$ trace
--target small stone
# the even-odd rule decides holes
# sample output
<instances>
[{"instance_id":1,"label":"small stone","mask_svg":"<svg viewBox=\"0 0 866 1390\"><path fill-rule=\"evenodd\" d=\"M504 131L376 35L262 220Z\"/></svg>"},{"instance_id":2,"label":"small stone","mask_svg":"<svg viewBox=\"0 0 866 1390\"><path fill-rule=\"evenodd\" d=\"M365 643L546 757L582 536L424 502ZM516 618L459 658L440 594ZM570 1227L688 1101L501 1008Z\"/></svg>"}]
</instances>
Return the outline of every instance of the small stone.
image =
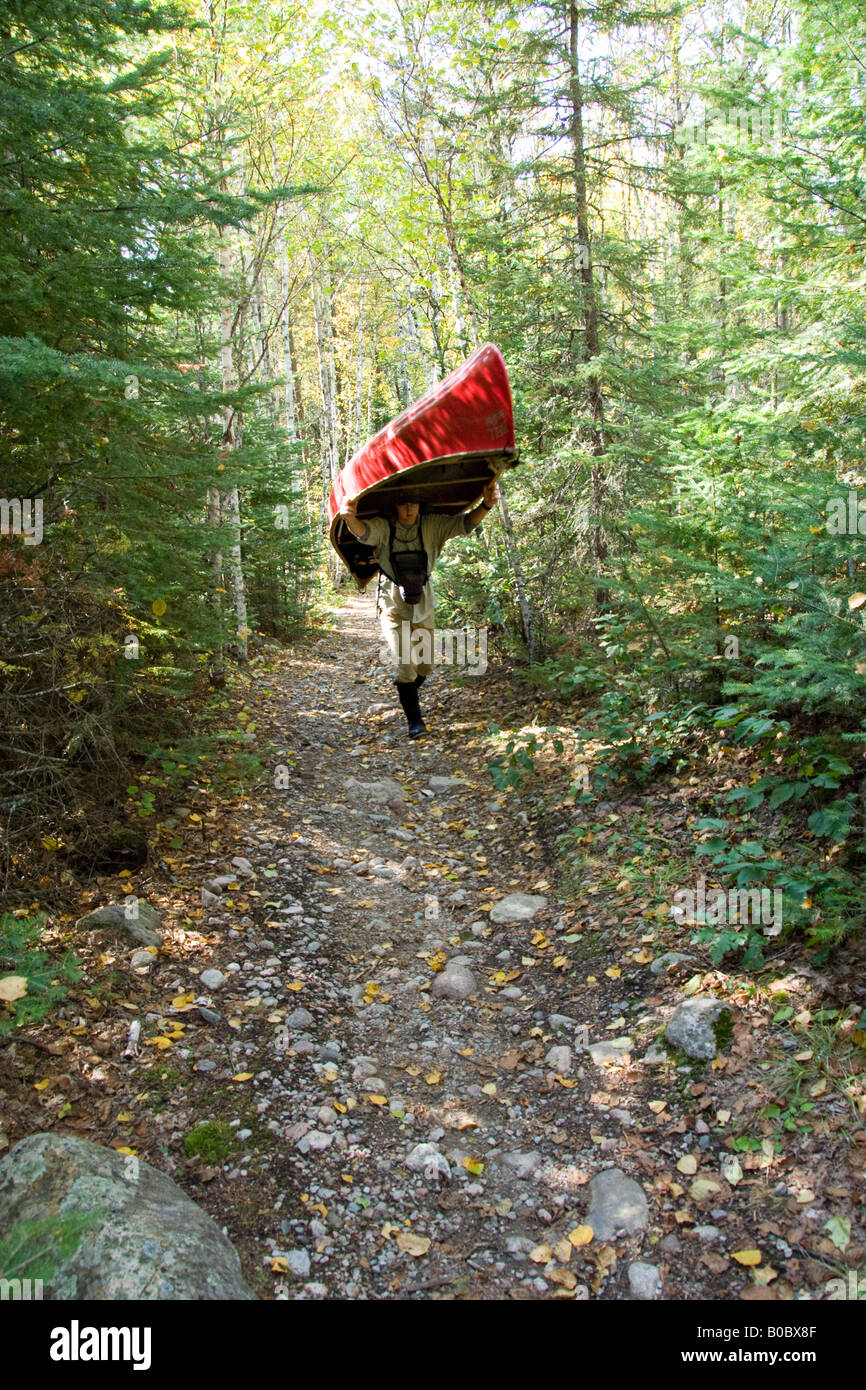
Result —
<instances>
[{"instance_id":1,"label":"small stone","mask_svg":"<svg viewBox=\"0 0 866 1390\"><path fill-rule=\"evenodd\" d=\"M434 997L449 998L455 1000L463 1000L468 998L476 992L478 986L472 972L465 966L459 965L451 967L435 977L431 989L431 993Z\"/></svg>"},{"instance_id":2,"label":"small stone","mask_svg":"<svg viewBox=\"0 0 866 1390\"><path fill-rule=\"evenodd\" d=\"M566 1045L556 1045L550 1048L545 1058L545 1064L559 1075L566 1076L570 1075L572 1067L572 1055L571 1048Z\"/></svg>"},{"instance_id":3,"label":"small stone","mask_svg":"<svg viewBox=\"0 0 866 1390\"><path fill-rule=\"evenodd\" d=\"M307 1279L311 1271L311 1266L310 1257L307 1251L303 1250L292 1250L286 1254L285 1258L291 1272L299 1279Z\"/></svg>"},{"instance_id":4,"label":"small stone","mask_svg":"<svg viewBox=\"0 0 866 1390\"><path fill-rule=\"evenodd\" d=\"M220 897L203 886L200 891L201 902L204 907L213 908L219 906L221 901Z\"/></svg>"},{"instance_id":5,"label":"small stone","mask_svg":"<svg viewBox=\"0 0 866 1390\"><path fill-rule=\"evenodd\" d=\"M133 952L131 960L131 965L133 969L139 970L150 969L154 964L156 959L152 952L144 949Z\"/></svg>"},{"instance_id":6,"label":"small stone","mask_svg":"<svg viewBox=\"0 0 866 1390\"><path fill-rule=\"evenodd\" d=\"M631 1037L624 1037L595 1043L589 1045L588 1050L592 1059L596 1066L603 1067L609 1064L620 1064L625 1056L630 1053L633 1043Z\"/></svg>"},{"instance_id":7,"label":"small stone","mask_svg":"<svg viewBox=\"0 0 866 1390\"><path fill-rule=\"evenodd\" d=\"M568 1016L562 1014L554 1013L549 1016L548 1021L550 1028L554 1033L558 1033L573 1027L575 1023L574 1019Z\"/></svg>"},{"instance_id":8,"label":"small stone","mask_svg":"<svg viewBox=\"0 0 866 1390\"><path fill-rule=\"evenodd\" d=\"M199 978L204 986L210 991L214 991L222 987L227 981L227 977L218 969L213 968L207 969L200 973Z\"/></svg>"},{"instance_id":9,"label":"small stone","mask_svg":"<svg viewBox=\"0 0 866 1390\"><path fill-rule=\"evenodd\" d=\"M721 1233L718 1227L714 1225L700 1225L694 1227L694 1234L700 1240L706 1243L710 1243L720 1238Z\"/></svg>"},{"instance_id":10,"label":"small stone","mask_svg":"<svg viewBox=\"0 0 866 1390\"><path fill-rule=\"evenodd\" d=\"M611 1240L619 1230L632 1234L645 1229L649 1218L648 1203L642 1188L619 1169L613 1168L598 1173L590 1185L590 1205L585 1222L592 1227L597 1240L604 1242Z\"/></svg>"},{"instance_id":11,"label":"small stone","mask_svg":"<svg viewBox=\"0 0 866 1390\"><path fill-rule=\"evenodd\" d=\"M245 877L254 876L254 869L248 858L241 856L236 856L230 861L240 874Z\"/></svg>"},{"instance_id":12,"label":"small stone","mask_svg":"<svg viewBox=\"0 0 866 1390\"><path fill-rule=\"evenodd\" d=\"M529 1178L538 1170L542 1161L540 1153L533 1151L526 1152L514 1151L501 1154L499 1162L510 1169L518 1178Z\"/></svg>"},{"instance_id":13,"label":"small stone","mask_svg":"<svg viewBox=\"0 0 866 1390\"><path fill-rule=\"evenodd\" d=\"M212 1025L219 1023L221 1020L221 1015L216 1011L205 1006L200 1005L198 1009L199 1014L203 1021Z\"/></svg>"},{"instance_id":14,"label":"small stone","mask_svg":"<svg viewBox=\"0 0 866 1390\"><path fill-rule=\"evenodd\" d=\"M662 1291L662 1283L660 1273L657 1267L641 1261L635 1261L630 1264L628 1270L629 1284L633 1298L646 1301L650 1301L659 1297Z\"/></svg>"},{"instance_id":15,"label":"small stone","mask_svg":"<svg viewBox=\"0 0 866 1390\"><path fill-rule=\"evenodd\" d=\"M668 971L683 962L693 962L694 958L686 954L673 951L664 953L655 959L650 965L650 972L655 975Z\"/></svg>"},{"instance_id":16,"label":"small stone","mask_svg":"<svg viewBox=\"0 0 866 1390\"><path fill-rule=\"evenodd\" d=\"M489 921L499 923L531 920L547 903L547 898L543 896L518 893L513 893L498 901L492 909L489 915Z\"/></svg>"},{"instance_id":17,"label":"small stone","mask_svg":"<svg viewBox=\"0 0 866 1390\"><path fill-rule=\"evenodd\" d=\"M306 1009L301 1007L294 1010L288 1017L286 1021L288 1027L294 1030L300 1030L305 1028L314 1022L314 1016Z\"/></svg>"},{"instance_id":18,"label":"small stone","mask_svg":"<svg viewBox=\"0 0 866 1390\"><path fill-rule=\"evenodd\" d=\"M86 914L76 921L74 929L87 932L108 929L125 933L144 946L159 946L161 940L159 932L161 917L159 911L146 902L133 899L126 903L114 904L103 907Z\"/></svg>"},{"instance_id":19,"label":"small stone","mask_svg":"<svg viewBox=\"0 0 866 1390\"><path fill-rule=\"evenodd\" d=\"M447 1160L432 1143L419 1143L410 1152L405 1160L406 1166L413 1171L420 1172L429 1180L451 1180L451 1171Z\"/></svg>"},{"instance_id":20,"label":"small stone","mask_svg":"<svg viewBox=\"0 0 866 1390\"><path fill-rule=\"evenodd\" d=\"M718 1050L715 1027L726 1019L729 1024L732 1014L730 1006L720 1000L709 997L699 997L686 1000L679 1004L666 1026L665 1033L666 1040L673 1046L680 1048L687 1056L700 1059L711 1060L716 1057Z\"/></svg>"},{"instance_id":21,"label":"small stone","mask_svg":"<svg viewBox=\"0 0 866 1390\"><path fill-rule=\"evenodd\" d=\"M195 1070L201 1073L215 1071L217 1063L210 1059L204 1058L199 1060L195 1066Z\"/></svg>"}]
</instances>

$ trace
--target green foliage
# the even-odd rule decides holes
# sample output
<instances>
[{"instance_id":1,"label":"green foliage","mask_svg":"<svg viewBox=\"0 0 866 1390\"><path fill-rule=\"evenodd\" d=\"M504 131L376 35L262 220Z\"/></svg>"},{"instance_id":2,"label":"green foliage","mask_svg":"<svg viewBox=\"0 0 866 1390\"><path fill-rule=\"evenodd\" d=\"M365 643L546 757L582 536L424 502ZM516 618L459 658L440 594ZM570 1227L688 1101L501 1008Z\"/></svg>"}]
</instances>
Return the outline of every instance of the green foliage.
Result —
<instances>
[{"instance_id":1,"label":"green foliage","mask_svg":"<svg viewBox=\"0 0 866 1390\"><path fill-rule=\"evenodd\" d=\"M188 1157L198 1157L208 1164L218 1164L224 1162L232 1150L235 1135L226 1121L207 1121L199 1124L184 1137L184 1150Z\"/></svg>"},{"instance_id":2,"label":"green foliage","mask_svg":"<svg viewBox=\"0 0 866 1390\"><path fill-rule=\"evenodd\" d=\"M104 1208L83 1215L74 1213L35 1220L20 1220L7 1231L0 1234L0 1279L38 1279L46 1283L53 1278L59 1266L75 1254L88 1230L105 1215Z\"/></svg>"},{"instance_id":3,"label":"green foliage","mask_svg":"<svg viewBox=\"0 0 866 1390\"><path fill-rule=\"evenodd\" d=\"M18 917L8 913L0 915L0 975L10 974L27 978L27 994L10 1004L0 1003L0 1036L8 1036L19 1028L34 1024L49 1014L54 1005L65 997L69 985L81 978L81 972L73 952L67 952L58 961L39 948L41 931L46 919L42 914L29 917Z\"/></svg>"}]
</instances>

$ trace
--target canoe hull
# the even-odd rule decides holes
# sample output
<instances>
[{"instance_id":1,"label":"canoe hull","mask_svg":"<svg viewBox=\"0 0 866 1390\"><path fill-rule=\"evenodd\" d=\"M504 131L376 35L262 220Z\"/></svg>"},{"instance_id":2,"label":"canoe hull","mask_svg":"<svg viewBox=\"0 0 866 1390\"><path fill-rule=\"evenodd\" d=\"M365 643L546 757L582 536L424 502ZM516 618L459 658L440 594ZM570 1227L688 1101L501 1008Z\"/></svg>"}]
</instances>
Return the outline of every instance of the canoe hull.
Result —
<instances>
[{"instance_id":1,"label":"canoe hull","mask_svg":"<svg viewBox=\"0 0 866 1390\"><path fill-rule=\"evenodd\" d=\"M370 549L355 539L338 513L346 498L357 499L357 515L362 519L387 511L392 495L410 487L429 499L428 510L450 514L466 510L478 501L486 485L520 460L515 444L511 395L504 361L495 345L485 344L445 379L370 440L343 469L330 494L328 509L330 541L362 590L379 571Z\"/></svg>"}]
</instances>

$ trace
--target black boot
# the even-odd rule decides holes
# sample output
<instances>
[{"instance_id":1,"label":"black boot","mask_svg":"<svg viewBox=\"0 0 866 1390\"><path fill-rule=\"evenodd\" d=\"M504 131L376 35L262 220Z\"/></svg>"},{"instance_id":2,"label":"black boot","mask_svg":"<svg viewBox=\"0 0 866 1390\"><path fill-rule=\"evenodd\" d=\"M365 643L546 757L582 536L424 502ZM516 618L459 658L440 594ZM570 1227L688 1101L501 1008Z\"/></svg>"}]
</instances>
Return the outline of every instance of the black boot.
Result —
<instances>
[{"instance_id":1,"label":"black boot","mask_svg":"<svg viewBox=\"0 0 866 1390\"><path fill-rule=\"evenodd\" d=\"M427 677L423 675L417 675L414 683L417 690L423 684Z\"/></svg>"},{"instance_id":2,"label":"black boot","mask_svg":"<svg viewBox=\"0 0 866 1390\"><path fill-rule=\"evenodd\" d=\"M427 732L426 727L420 713L418 692L416 682L402 682L396 681L396 686L401 703L408 722L408 736L413 739L419 737Z\"/></svg>"}]
</instances>

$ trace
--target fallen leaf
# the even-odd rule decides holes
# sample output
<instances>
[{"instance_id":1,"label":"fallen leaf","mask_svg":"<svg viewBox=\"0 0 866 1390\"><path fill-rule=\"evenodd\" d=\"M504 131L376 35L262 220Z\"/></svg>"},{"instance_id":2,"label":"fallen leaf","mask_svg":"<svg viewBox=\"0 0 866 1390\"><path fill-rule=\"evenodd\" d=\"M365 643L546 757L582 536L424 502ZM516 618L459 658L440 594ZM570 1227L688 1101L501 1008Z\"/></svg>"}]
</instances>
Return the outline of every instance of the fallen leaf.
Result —
<instances>
[{"instance_id":1,"label":"fallen leaf","mask_svg":"<svg viewBox=\"0 0 866 1390\"><path fill-rule=\"evenodd\" d=\"M678 1160L676 1167L682 1174L691 1175L697 1172L697 1161L694 1156L690 1154L686 1154Z\"/></svg>"},{"instance_id":2,"label":"fallen leaf","mask_svg":"<svg viewBox=\"0 0 866 1390\"><path fill-rule=\"evenodd\" d=\"M254 1074L249 1072L242 1072L235 1075L231 1078L233 1082L241 1083L252 1079Z\"/></svg>"},{"instance_id":3,"label":"fallen leaf","mask_svg":"<svg viewBox=\"0 0 866 1390\"><path fill-rule=\"evenodd\" d=\"M378 1094L368 1093L365 1098L371 1103L378 1106L383 1106L387 1104L387 1097Z\"/></svg>"},{"instance_id":4,"label":"fallen leaf","mask_svg":"<svg viewBox=\"0 0 866 1390\"><path fill-rule=\"evenodd\" d=\"M403 1252L417 1258L423 1256L429 1251L431 1244L431 1239L403 1231L397 1236L396 1244Z\"/></svg>"},{"instance_id":5,"label":"fallen leaf","mask_svg":"<svg viewBox=\"0 0 866 1390\"><path fill-rule=\"evenodd\" d=\"M462 1161L462 1166L468 1171L477 1176L484 1172L484 1162L474 1159L465 1156Z\"/></svg>"},{"instance_id":6,"label":"fallen leaf","mask_svg":"<svg viewBox=\"0 0 866 1390\"><path fill-rule=\"evenodd\" d=\"M282 1274L288 1273L290 1268L287 1259L282 1256L272 1257L270 1267L272 1272Z\"/></svg>"},{"instance_id":7,"label":"fallen leaf","mask_svg":"<svg viewBox=\"0 0 866 1390\"><path fill-rule=\"evenodd\" d=\"M41 1091L47 1088L50 1084L50 1079L46 1078L34 1083L34 1087L37 1091Z\"/></svg>"},{"instance_id":8,"label":"fallen leaf","mask_svg":"<svg viewBox=\"0 0 866 1390\"><path fill-rule=\"evenodd\" d=\"M760 1251L752 1249L732 1252L732 1258L742 1265L747 1266L757 1266L761 1264L762 1256Z\"/></svg>"},{"instance_id":9,"label":"fallen leaf","mask_svg":"<svg viewBox=\"0 0 866 1390\"><path fill-rule=\"evenodd\" d=\"M654 1114L660 1114L667 1108L667 1102L659 1100L660 1101L652 1101L648 1102L648 1106Z\"/></svg>"},{"instance_id":10,"label":"fallen leaf","mask_svg":"<svg viewBox=\"0 0 866 1390\"><path fill-rule=\"evenodd\" d=\"M594 1231L591 1225L584 1224L580 1224L569 1233L568 1240L573 1247L579 1248L592 1242L594 1238Z\"/></svg>"},{"instance_id":11,"label":"fallen leaf","mask_svg":"<svg viewBox=\"0 0 866 1390\"><path fill-rule=\"evenodd\" d=\"M552 1257L552 1251L548 1244L539 1244L529 1252L529 1259L538 1264L547 1263Z\"/></svg>"}]
</instances>

